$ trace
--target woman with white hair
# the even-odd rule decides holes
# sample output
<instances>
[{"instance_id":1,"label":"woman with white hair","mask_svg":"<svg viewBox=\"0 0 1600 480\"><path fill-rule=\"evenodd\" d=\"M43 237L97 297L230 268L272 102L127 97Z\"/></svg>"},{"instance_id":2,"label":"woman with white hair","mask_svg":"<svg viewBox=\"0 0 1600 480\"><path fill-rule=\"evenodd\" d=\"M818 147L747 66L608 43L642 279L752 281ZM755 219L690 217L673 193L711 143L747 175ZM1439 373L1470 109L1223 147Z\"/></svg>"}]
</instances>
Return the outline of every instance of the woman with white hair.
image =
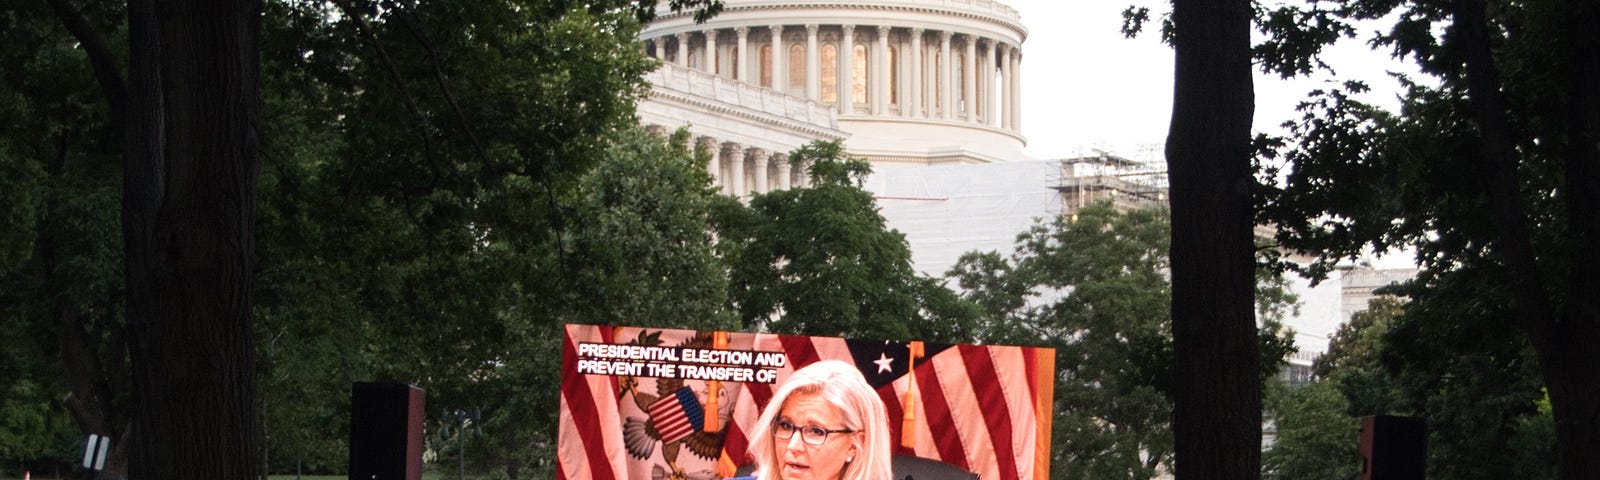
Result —
<instances>
[{"instance_id":1,"label":"woman with white hair","mask_svg":"<svg viewBox=\"0 0 1600 480\"><path fill-rule=\"evenodd\" d=\"M835 359L811 364L795 371L777 391L758 421L753 432L752 452L756 460L755 477L765 480L887 480L892 478L890 439L887 416L883 403L854 365Z\"/></svg>"}]
</instances>

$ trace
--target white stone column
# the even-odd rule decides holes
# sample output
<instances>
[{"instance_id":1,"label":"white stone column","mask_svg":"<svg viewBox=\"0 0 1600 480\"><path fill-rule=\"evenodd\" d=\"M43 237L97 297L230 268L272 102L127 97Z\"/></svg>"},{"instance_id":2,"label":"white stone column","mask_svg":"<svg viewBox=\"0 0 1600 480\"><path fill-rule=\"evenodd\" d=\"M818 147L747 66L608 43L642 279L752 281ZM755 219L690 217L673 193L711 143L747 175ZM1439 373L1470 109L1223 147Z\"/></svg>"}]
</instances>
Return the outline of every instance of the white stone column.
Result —
<instances>
[{"instance_id":1,"label":"white stone column","mask_svg":"<svg viewBox=\"0 0 1600 480\"><path fill-rule=\"evenodd\" d=\"M677 43L677 54L676 63L682 67L688 67L689 51L686 33L679 33L675 35Z\"/></svg>"},{"instance_id":2,"label":"white stone column","mask_svg":"<svg viewBox=\"0 0 1600 480\"><path fill-rule=\"evenodd\" d=\"M768 168L769 154L767 150L759 148L750 148L747 153L749 159L753 168L753 175L754 183L752 187L751 193L766 193L770 191L769 187Z\"/></svg>"},{"instance_id":3,"label":"white stone column","mask_svg":"<svg viewBox=\"0 0 1600 480\"><path fill-rule=\"evenodd\" d=\"M771 53L770 57L771 65L770 69L772 78L770 87L776 91L788 93L788 75L787 50L784 46L782 39L783 25L774 25L768 27L771 35L770 42ZM760 83L758 78L756 83ZM759 76L759 67L757 71Z\"/></svg>"},{"instance_id":4,"label":"white stone column","mask_svg":"<svg viewBox=\"0 0 1600 480\"><path fill-rule=\"evenodd\" d=\"M818 37L819 24L809 24L804 26L807 31L806 66L807 70L806 75L806 86L807 98L813 101L820 101L820 55Z\"/></svg>"},{"instance_id":5,"label":"white stone column","mask_svg":"<svg viewBox=\"0 0 1600 480\"><path fill-rule=\"evenodd\" d=\"M772 154L772 162L776 165L778 172L778 184L777 189L782 190L787 190L792 188L792 167L789 162L786 154L778 153Z\"/></svg>"},{"instance_id":6,"label":"white stone column","mask_svg":"<svg viewBox=\"0 0 1600 480\"><path fill-rule=\"evenodd\" d=\"M940 80L939 93L941 113L940 117L946 120L952 120L954 111L953 105L952 64L951 66L953 56L950 47L952 32L948 31L940 31L940 55L939 76Z\"/></svg>"},{"instance_id":7,"label":"white stone column","mask_svg":"<svg viewBox=\"0 0 1600 480\"><path fill-rule=\"evenodd\" d=\"M735 59L734 72L735 79L741 81L749 83L757 83L755 82L750 82L748 54L748 40L749 28L744 26L740 26L735 29L737 40Z\"/></svg>"},{"instance_id":8,"label":"white stone column","mask_svg":"<svg viewBox=\"0 0 1600 480\"><path fill-rule=\"evenodd\" d=\"M839 95L839 109L840 115L853 115L853 79L854 25L841 25L843 33L841 43L842 47L838 53L836 60L841 63L837 69L839 80L837 84L841 91Z\"/></svg>"},{"instance_id":9,"label":"white stone column","mask_svg":"<svg viewBox=\"0 0 1600 480\"><path fill-rule=\"evenodd\" d=\"M989 126L998 127L998 119L996 115L997 102L995 98L998 92L997 85L994 79L997 66L996 62L999 45L998 41L990 40L986 49L986 64L983 70L985 90L984 99L984 123Z\"/></svg>"},{"instance_id":10,"label":"white stone column","mask_svg":"<svg viewBox=\"0 0 1600 480\"><path fill-rule=\"evenodd\" d=\"M1012 47L1008 53L1006 64L1008 68L1007 77L1007 109L1006 118L1009 122L1008 130L1020 132L1020 117L1019 113L1020 107L1019 74L1019 47Z\"/></svg>"},{"instance_id":11,"label":"white stone column","mask_svg":"<svg viewBox=\"0 0 1600 480\"><path fill-rule=\"evenodd\" d=\"M725 194L728 193L727 185L722 176L721 153L720 145L717 139L707 136L702 136L697 139L697 146L708 153L710 157L706 169L712 175L713 185L718 186Z\"/></svg>"},{"instance_id":12,"label":"white stone column","mask_svg":"<svg viewBox=\"0 0 1600 480\"><path fill-rule=\"evenodd\" d=\"M876 45L875 52L877 69L877 74L872 82L875 86L874 93L871 99L874 115L886 115L888 111L889 84L890 70L893 66L889 62L889 35L892 27L886 26L878 26L877 31Z\"/></svg>"},{"instance_id":13,"label":"white stone column","mask_svg":"<svg viewBox=\"0 0 1600 480\"><path fill-rule=\"evenodd\" d=\"M976 38L972 35L965 35L965 43L963 55L963 67L962 91L964 100L962 103L965 115L965 120L970 123L977 123L976 72Z\"/></svg>"},{"instance_id":14,"label":"white stone column","mask_svg":"<svg viewBox=\"0 0 1600 480\"><path fill-rule=\"evenodd\" d=\"M911 51L905 56L911 59L910 72L912 76L910 83L910 93L906 98L908 107L905 111L906 116L918 118L923 117L922 107L923 83L926 77L923 72L922 61L924 54L922 43L922 37L924 30L920 28L912 28L911 33Z\"/></svg>"},{"instance_id":15,"label":"white stone column","mask_svg":"<svg viewBox=\"0 0 1600 480\"><path fill-rule=\"evenodd\" d=\"M923 94L921 99L923 106L923 116L929 118L936 118L940 115L937 111L939 96L937 87L939 83L938 55L934 45L928 45L920 54L923 58Z\"/></svg>"},{"instance_id":16,"label":"white stone column","mask_svg":"<svg viewBox=\"0 0 1600 480\"><path fill-rule=\"evenodd\" d=\"M1001 128L1014 131L1013 120L1013 114L1015 110L1015 84L1013 75L1011 49L1009 44L1001 44L1002 65L1001 78L1004 86L1003 97L1004 110L1001 116Z\"/></svg>"},{"instance_id":17,"label":"white stone column","mask_svg":"<svg viewBox=\"0 0 1600 480\"><path fill-rule=\"evenodd\" d=\"M1023 103L1022 98L1022 56L1020 46L1013 51L1014 66L1013 64L1013 88L1015 92L1013 99L1015 107L1014 109L1013 124L1015 130L1020 133L1022 129L1022 107Z\"/></svg>"},{"instance_id":18,"label":"white stone column","mask_svg":"<svg viewBox=\"0 0 1600 480\"><path fill-rule=\"evenodd\" d=\"M726 161L731 167L729 174L729 180L730 187L728 190L729 194L736 197L742 197L747 193L745 187L745 166L744 149L740 144L732 142L727 142L723 144Z\"/></svg>"},{"instance_id":19,"label":"white stone column","mask_svg":"<svg viewBox=\"0 0 1600 480\"><path fill-rule=\"evenodd\" d=\"M716 74L716 62L717 58L716 43L717 31L713 29L703 31L705 39L705 50L702 59L702 69L706 72Z\"/></svg>"}]
</instances>

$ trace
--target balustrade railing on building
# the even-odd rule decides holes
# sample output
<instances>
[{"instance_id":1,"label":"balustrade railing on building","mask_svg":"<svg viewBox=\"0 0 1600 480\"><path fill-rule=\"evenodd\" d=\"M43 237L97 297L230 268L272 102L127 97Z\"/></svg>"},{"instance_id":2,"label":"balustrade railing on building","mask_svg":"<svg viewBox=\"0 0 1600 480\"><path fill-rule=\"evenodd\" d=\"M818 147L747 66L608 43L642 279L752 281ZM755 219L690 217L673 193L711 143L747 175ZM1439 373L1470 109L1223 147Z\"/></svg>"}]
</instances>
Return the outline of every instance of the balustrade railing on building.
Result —
<instances>
[{"instance_id":1,"label":"balustrade railing on building","mask_svg":"<svg viewBox=\"0 0 1600 480\"><path fill-rule=\"evenodd\" d=\"M1016 9L995 0L832 0L825 3L830 6L862 6L885 7L935 8L965 13L980 14L1014 22L1020 23L1020 15ZM804 1L786 0L741 0L737 5L744 7L790 6L809 3ZM663 3L657 10L658 16L668 16L676 14Z\"/></svg>"},{"instance_id":2,"label":"balustrade railing on building","mask_svg":"<svg viewBox=\"0 0 1600 480\"><path fill-rule=\"evenodd\" d=\"M663 63L658 69L646 75L646 79L657 89L674 90L706 99L713 99L726 104L804 123L838 128L833 108L825 104L786 94L767 88L716 75L706 72L669 63Z\"/></svg>"}]
</instances>

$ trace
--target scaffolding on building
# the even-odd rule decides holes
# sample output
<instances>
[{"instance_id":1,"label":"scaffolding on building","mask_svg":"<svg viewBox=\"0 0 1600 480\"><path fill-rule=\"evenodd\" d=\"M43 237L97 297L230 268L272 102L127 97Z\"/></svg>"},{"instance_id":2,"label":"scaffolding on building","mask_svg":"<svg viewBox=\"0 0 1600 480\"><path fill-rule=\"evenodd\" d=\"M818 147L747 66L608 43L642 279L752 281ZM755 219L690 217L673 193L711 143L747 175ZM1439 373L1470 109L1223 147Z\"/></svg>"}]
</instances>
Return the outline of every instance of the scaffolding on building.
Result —
<instances>
[{"instance_id":1,"label":"scaffolding on building","mask_svg":"<svg viewBox=\"0 0 1600 480\"><path fill-rule=\"evenodd\" d=\"M1164 162L1154 153L1160 151L1158 146L1143 146L1135 159L1114 154L1104 150L1094 149L1093 154L1059 160L1060 168L1060 177L1053 188L1060 193L1063 214L1071 215L1086 206L1102 200L1110 200L1117 209L1134 209L1166 207L1168 195L1168 177Z\"/></svg>"}]
</instances>

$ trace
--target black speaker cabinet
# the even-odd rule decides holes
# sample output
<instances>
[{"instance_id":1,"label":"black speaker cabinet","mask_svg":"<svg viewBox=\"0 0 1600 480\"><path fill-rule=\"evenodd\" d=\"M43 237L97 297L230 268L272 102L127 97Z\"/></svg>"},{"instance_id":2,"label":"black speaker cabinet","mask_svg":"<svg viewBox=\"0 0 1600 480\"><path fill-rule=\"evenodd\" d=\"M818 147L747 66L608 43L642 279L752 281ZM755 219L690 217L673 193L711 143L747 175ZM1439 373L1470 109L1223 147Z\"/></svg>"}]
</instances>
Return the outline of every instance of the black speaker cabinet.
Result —
<instances>
[{"instance_id":1,"label":"black speaker cabinet","mask_svg":"<svg viewBox=\"0 0 1600 480\"><path fill-rule=\"evenodd\" d=\"M1364 461L1364 469L1359 479L1364 480L1423 480L1425 475L1427 444L1427 431L1425 419L1416 417L1377 415L1361 418L1360 453Z\"/></svg>"},{"instance_id":2,"label":"black speaker cabinet","mask_svg":"<svg viewBox=\"0 0 1600 480\"><path fill-rule=\"evenodd\" d=\"M420 480L422 471L424 391L414 386L392 383L358 382L352 385L348 476L349 480Z\"/></svg>"}]
</instances>

